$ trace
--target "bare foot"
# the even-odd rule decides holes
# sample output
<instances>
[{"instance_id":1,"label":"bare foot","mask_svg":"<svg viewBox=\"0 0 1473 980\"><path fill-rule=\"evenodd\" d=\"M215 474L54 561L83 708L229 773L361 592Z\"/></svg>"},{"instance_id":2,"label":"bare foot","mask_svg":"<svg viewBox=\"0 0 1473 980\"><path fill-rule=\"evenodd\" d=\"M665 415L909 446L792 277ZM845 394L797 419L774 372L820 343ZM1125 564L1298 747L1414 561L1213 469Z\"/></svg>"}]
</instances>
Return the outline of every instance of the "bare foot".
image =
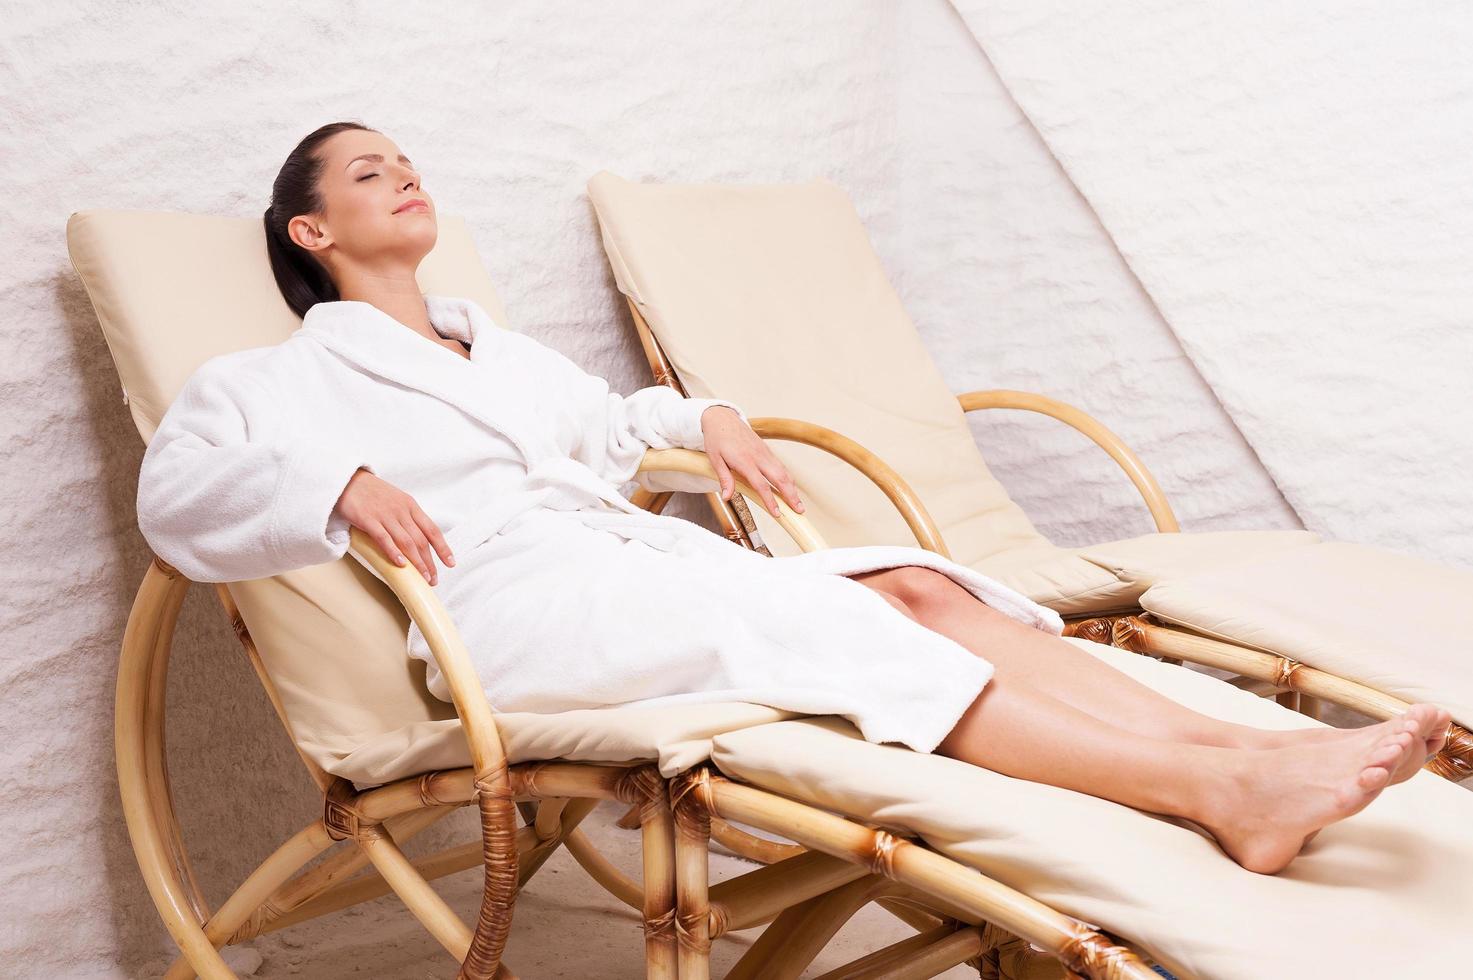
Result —
<instances>
[{"instance_id":1,"label":"bare foot","mask_svg":"<svg viewBox=\"0 0 1473 980\"><path fill-rule=\"evenodd\" d=\"M1363 728L1344 729L1333 727L1313 726L1286 730L1253 729L1251 734L1245 733L1236 747L1254 749L1275 749L1333 741L1362 732ZM1424 765L1427 759L1441 751L1446 741L1446 730L1452 716L1445 710L1430 704L1421 703L1411 706L1398 718L1416 720L1416 731L1425 744L1425 757L1392 776L1391 784L1399 783L1410 777Z\"/></svg>"},{"instance_id":2,"label":"bare foot","mask_svg":"<svg viewBox=\"0 0 1473 980\"><path fill-rule=\"evenodd\" d=\"M1360 729L1346 729L1330 726L1311 726L1302 728L1284 729L1254 729L1252 733L1244 733L1236 747L1256 750L1289 748L1301 745L1332 741L1355 735Z\"/></svg>"},{"instance_id":3,"label":"bare foot","mask_svg":"<svg viewBox=\"0 0 1473 980\"><path fill-rule=\"evenodd\" d=\"M1439 752L1446 746L1448 731L1453 720L1450 712L1443 708L1437 706L1436 710L1437 714L1433 734L1427 741L1427 749L1429 757Z\"/></svg>"},{"instance_id":4,"label":"bare foot","mask_svg":"<svg viewBox=\"0 0 1473 980\"><path fill-rule=\"evenodd\" d=\"M1196 821L1211 833L1225 852L1245 869L1271 875L1285 868L1320 828L1357 813L1377 797L1406 759L1419 757L1426 743L1404 728L1405 719L1399 717L1357 730L1350 736L1269 751L1239 753L1237 771L1228 773L1225 790L1209 802L1210 815Z\"/></svg>"}]
</instances>

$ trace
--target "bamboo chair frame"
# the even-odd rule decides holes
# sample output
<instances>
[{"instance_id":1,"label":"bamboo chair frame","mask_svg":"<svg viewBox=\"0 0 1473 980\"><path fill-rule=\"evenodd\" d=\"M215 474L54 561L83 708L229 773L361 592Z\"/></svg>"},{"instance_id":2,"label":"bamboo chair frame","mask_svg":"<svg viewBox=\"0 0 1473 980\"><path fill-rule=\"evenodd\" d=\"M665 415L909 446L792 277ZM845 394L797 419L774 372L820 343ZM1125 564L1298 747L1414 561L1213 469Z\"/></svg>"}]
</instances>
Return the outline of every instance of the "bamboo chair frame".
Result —
<instances>
[{"instance_id":1,"label":"bamboo chair frame","mask_svg":"<svg viewBox=\"0 0 1473 980\"><path fill-rule=\"evenodd\" d=\"M1268 650L1209 637L1182 626L1160 622L1138 606L1118 613L1066 618L1066 635L1078 636L1179 665L1184 661L1226 670L1269 690L1281 704L1314 717L1319 713L1317 701L1328 701L1383 721L1403 712L1410 702ZM1138 455L1117 434L1080 409L1041 394L999 389L967 392L956 397L963 412L997 409L1023 410L1052 417L1086 436L1115 461L1139 492L1160 533L1177 533L1181 529L1163 490ZM840 457L860 471L894 502L903 479L875 454L833 430L798 420L764 417L749 420L753 429L763 437L797 441ZM1455 783L1473 776L1473 732L1456 718L1449 725L1446 744L1424 767ZM654 380L689 396L657 337L633 300L625 298ZM744 502L734 494L731 501L723 501L717 493L707 493L707 502L722 531L732 540L770 555L753 541L756 527ZM913 508L901 511L919 546L949 556L939 531L917 498Z\"/></svg>"},{"instance_id":2,"label":"bamboo chair frame","mask_svg":"<svg viewBox=\"0 0 1473 980\"><path fill-rule=\"evenodd\" d=\"M1029 941L1057 959L1067 977L1156 980L1144 957L1110 936L906 838L722 776L707 763L665 780L652 762L601 764L552 759L509 765L492 712L456 627L417 568L393 564L364 533L352 528L348 552L383 578L421 630L447 681L470 748L472 766L424 773L360 791L301 757L324 800L323 811L268 856L214 912L208 908L191 865L174 808L164 741L166 679L174 631L190 581L156 556L149 564L130 612L121 650L116 699L115 750L125 823L148 891L180 954L164 974L165 980L234 978L219 949L393 892L459 965L461 980L516 977L502 960L517 894L558 846L565 846L595 882L642 914L648 978L707 978L711 941L728 931L768 925L729 977L797 977L845 921L873 900L916 928L917 934L828 973L829 977L930 977L964 961L995 977L1005 955L1030 955ZM602 856L577 826L603 798L635 805L642 834L642 881L636 883ZM478 807L482 839L410 861L401 845L462 805ZM708 847L713 827L723 827L766 866L710 886ZM428 882L480 864L485 883L477 921L468 926ZM282 724L291 724L226 584L216 593ZM639 469L716 476L703 452L649 449ZM779 501L779 523L805 551L826 546L812 524ZM890 489L916 520L930 521L914 495L897 477ZM735 830L732 819L785 836L796 844L775 844ZM752 487L737 479L738 492L755 497Z\"/></svg>"}]
</instances>

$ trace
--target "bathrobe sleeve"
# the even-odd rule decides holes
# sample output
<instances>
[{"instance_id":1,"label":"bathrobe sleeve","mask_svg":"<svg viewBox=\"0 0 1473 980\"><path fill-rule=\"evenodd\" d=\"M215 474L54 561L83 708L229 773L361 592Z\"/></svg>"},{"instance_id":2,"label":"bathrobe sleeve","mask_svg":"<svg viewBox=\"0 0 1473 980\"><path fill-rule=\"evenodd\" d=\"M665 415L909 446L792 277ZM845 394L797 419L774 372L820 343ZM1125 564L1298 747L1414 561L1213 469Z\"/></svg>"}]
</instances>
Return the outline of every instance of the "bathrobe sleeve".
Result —
<instances>
[{"instance_id":1,"label":"bathrobe sleeve","mask_svg":"<svg viewBox=\"0 0 1473 980\"><path fill-rule=\"evenodd\" d=\"M566 407L568 424L560 428L564 450L574 459L585 464L609 482L620 485L633 479L646 450L676 448L704 450L701 416L712 406L725 406L735 411L745 424L749 418L734 402L717 398L686 398L665 384L644 387L627 396L611 391L607 379L588 373L560 352L525 338L540 348L539 359L547 372L547 388ZM715 480L669 473L656 479L670 485L652 489L706 490L717 488Z\"/></svg>"},{"instance_id":2,"label":"bathrobe sleeve","mask_svg":"<svg viewBox=\"0 0 1473 980\"><path fill-rule=\"evenodd\" d=\"M137 502L138 525L152 551L194 582L229 582L260 578L341 558L347 552L349 522L332 512L349 479L359 467L374 469L358 452L299 430L282 403L249 373L231 372L226 357L212 359L195 372L164 416L145 453L140 472Z\"/></svg>"}]
</instances>

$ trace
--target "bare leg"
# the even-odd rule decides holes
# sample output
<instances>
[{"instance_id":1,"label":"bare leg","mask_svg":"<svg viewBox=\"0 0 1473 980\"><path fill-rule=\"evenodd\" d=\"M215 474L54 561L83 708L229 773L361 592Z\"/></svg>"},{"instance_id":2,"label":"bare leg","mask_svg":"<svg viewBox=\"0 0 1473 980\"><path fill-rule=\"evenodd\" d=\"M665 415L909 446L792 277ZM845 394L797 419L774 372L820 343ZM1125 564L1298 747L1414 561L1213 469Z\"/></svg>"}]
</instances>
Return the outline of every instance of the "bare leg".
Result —
<instances>
[{"instance_id":1,"label":"bare leg","mask_svg":"<svg viewBox=\"0 0 1473 980\"><path fill-rule=\"evenodd\" d=\"M1420 749L1413 733L1403 730L1405 719L1394 719L1361 729L1341 740L1268 750L1250 750L1163 741L1118 728L1032 687L994 676L935 751L1005 774L1084 792L1144 810L1183 817L1205 828L1230 857L1249 870L1276 874L1300 852L1307 838L1324 826L1358 812L1388 785L1391 771Z\"/></svg>"},{"instance_id":2,"label":"bare leg","mask_svg":"<svg viewBox=\"0 0 1473 980\"><path fill-rule=\"evenodd\" d=\"M1153 690L1121 671L1058 638L1023 625L990 608L944 574L916 565L852 575L922 624L954 640L994 665L995 676L1030 686L1109 724L1152 738L1227 748L1269 749L1342 739L1359 731L1316 726L1280 731L1238 724L1203 715ZM1392 773L1392 783L1409 779L1442 744L1450 715L1429 705L1416 718L1426 753L1405 763Z\"/></svg>"}]
</instances>

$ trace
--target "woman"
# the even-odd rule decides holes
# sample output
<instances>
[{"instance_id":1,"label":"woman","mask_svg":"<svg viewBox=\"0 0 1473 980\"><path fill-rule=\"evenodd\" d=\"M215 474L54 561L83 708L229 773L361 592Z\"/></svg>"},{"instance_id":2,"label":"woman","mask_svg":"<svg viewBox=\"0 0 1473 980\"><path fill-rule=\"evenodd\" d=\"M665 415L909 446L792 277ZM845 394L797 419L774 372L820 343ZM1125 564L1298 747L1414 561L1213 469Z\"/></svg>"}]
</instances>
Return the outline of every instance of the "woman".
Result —
<instances>
[{"instance_id":1,"label":"woman","mask_svg":"<svg viewBox=\"0 0 1473 980\"><path fill-rule=\"evenodd\" d=\"M399 563L412 562L439 594L466 641L494 708L551 711L611 704L741 700L850 719L869 741L891 741L1198 823L1245 869L1272 874L1285 867L1321 827L1359 811L1387 786L1408 779L1442 743L1449 715L1429 704L1368 728L1271 731L1217 721L1178 704L1058 638L1058 615L965 567L918 548L868 546L765 559L689 521L643 512L620 494L648 447L705 449L727 498L741 476L777 514L776 494L801 513L802 504L787 472L730 401L682 398L662 385L622 397L554 350L498 326L471 300L421 294L414 273L437 239L434 205L411 161L384 135L355 123L334 123L304 138L281 168L264 221L275 279L303 326L282 344L216 357L197 370L166 415L145 456L139 484L139 525L155 552L196 581L229 581L266 576L343 557L350 525L358 527ZM418 628L410 627L407 652L425 663L430 691L448 701L448 692ZM639 481L654 489L712 489L710 480L643 474Z\"/></svg>"}]
</instances>

